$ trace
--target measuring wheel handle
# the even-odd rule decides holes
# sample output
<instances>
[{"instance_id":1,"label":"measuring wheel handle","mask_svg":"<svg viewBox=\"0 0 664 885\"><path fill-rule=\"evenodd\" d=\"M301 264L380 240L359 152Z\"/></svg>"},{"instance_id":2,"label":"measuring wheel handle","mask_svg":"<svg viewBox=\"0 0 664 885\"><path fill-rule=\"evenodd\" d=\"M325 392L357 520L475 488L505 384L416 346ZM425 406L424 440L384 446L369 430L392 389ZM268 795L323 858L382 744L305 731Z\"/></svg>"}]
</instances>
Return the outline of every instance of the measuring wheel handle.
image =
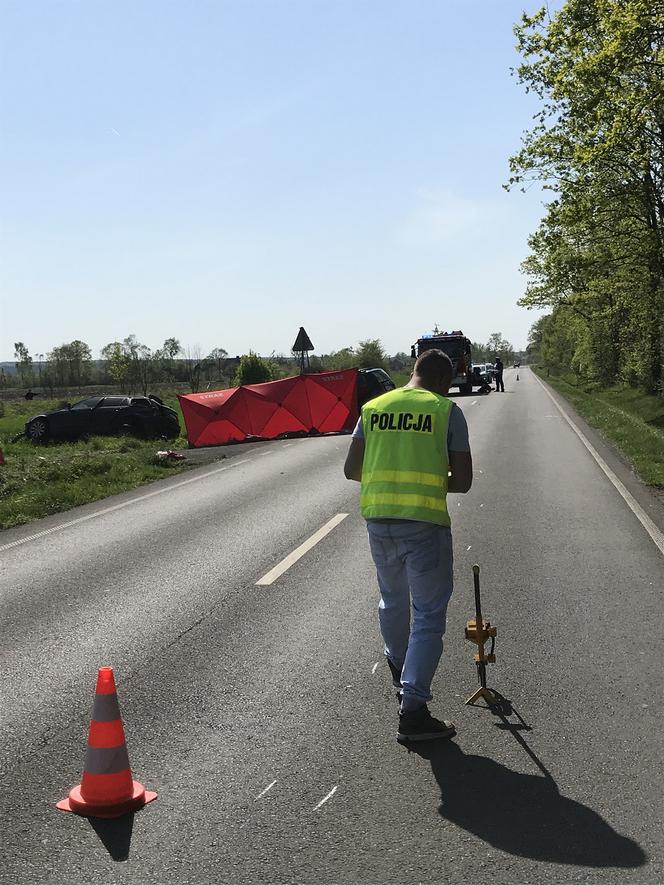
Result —
<instances>
[{"instance_id":1,"label":"measuring wheel handle","mask_svg":"<svg viewBox=\"0 0 664 885\"><path fill-rule=\"evenodd\" d=\"M486 665L497 661L494 651L497 628L482 617L480 587L480 564L474 564L472 568L474 583L475 609L476 618L468 620L465 629L465 639L477 645L478 649L473 659L476 666L478 679L480 686L474 694L467 700L465 704L473 704L482 697L491 707L498 702L498 696L486 685ZM490 640L490 651L485 653L484 646Z\"/></svg>"}]
</instances>

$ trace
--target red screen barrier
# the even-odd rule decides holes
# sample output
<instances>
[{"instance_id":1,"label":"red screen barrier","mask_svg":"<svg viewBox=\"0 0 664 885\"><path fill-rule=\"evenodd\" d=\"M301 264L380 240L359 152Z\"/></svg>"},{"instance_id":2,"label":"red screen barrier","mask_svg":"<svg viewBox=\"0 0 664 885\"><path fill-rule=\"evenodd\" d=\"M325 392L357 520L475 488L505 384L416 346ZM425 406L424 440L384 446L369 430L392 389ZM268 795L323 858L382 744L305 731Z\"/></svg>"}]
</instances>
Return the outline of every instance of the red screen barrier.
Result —
<instances>
[{"instance_id":1,"label":"red screen barrier","mask_svg":"<svg viewBox=\"0 0 664 885\"><path fill-rule=\"evenodd\" d=\"M224 390L178 396L186 426L189 443L195 447L213 446L250 439L271 439L290 434L318 434L352 430L358 418L357 395L357 368L342 371L305 374L275 381Z\"/></svg>"}]
</instances>

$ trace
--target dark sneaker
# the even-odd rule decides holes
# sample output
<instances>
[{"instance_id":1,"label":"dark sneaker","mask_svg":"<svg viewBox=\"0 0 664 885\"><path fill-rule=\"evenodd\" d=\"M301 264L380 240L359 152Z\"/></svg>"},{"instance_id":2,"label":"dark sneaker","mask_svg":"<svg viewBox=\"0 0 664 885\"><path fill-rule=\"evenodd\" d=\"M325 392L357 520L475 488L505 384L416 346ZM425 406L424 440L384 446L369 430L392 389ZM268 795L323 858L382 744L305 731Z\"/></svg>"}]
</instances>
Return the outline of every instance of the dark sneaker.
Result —
<instances>
[{"instance_id":1,"label":"dark sneaker","mask_svg":"<svg viewBox=\"0 0 664 885\"><path fill-rule=\"evenodd\" d=\"M399 742L420 741L449 738L456 734L455 727L451 722L438 720L431 715L427 706L423 706L414 710L401 713L399 717L399 729L396 737Z\"/></svg>"},{"instance_id":2,"label":"dark sneaker","mask_svg":"<svg viewBox=\"0 0 664 885\"><path fill-rule=\"evenodd\" d=\"M402 668L400 667L398 668L387 656L386 659L392 675L392 681L394 687L400 689L401 687L401 680Z\"/></svg>"}]
</instances>

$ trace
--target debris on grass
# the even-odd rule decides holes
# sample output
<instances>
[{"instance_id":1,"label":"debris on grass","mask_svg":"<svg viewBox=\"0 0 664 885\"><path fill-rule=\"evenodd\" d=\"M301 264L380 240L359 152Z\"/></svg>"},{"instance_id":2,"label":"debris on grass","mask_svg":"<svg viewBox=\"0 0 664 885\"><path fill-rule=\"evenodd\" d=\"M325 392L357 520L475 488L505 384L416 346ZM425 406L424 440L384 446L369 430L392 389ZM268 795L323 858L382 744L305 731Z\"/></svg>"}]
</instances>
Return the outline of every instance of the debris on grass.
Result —
<instances>
[{"instance_id":1,"label":"debris on grass","mask_svg":"<svg viewBox=\"0 0 664 885\"><path fill-rule=\"evenodd\" d=\"M184 460L186 456L173 450L161 450L156 452L156 457L162 459L180 460Z\"/></svg>"}]
</instances>

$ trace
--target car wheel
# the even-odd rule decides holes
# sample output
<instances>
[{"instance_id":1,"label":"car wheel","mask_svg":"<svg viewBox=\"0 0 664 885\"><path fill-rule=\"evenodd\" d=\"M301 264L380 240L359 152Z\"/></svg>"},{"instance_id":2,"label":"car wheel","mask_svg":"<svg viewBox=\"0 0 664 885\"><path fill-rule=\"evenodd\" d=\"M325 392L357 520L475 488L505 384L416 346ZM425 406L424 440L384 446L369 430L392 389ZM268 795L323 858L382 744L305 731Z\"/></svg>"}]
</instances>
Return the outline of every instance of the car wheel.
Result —
<instances>
[{"instance_id":1,"label":"car wheel","mask_svg":"<svg viewBox=\"0 0 664 885\"><path fill-rule=\"evenodd\" d=\"M45 441L48 437L48 421L44 418L39 417L32 420L29 424L26 431L28 438L37 443Z\"/></svg>"}]
</instances>

